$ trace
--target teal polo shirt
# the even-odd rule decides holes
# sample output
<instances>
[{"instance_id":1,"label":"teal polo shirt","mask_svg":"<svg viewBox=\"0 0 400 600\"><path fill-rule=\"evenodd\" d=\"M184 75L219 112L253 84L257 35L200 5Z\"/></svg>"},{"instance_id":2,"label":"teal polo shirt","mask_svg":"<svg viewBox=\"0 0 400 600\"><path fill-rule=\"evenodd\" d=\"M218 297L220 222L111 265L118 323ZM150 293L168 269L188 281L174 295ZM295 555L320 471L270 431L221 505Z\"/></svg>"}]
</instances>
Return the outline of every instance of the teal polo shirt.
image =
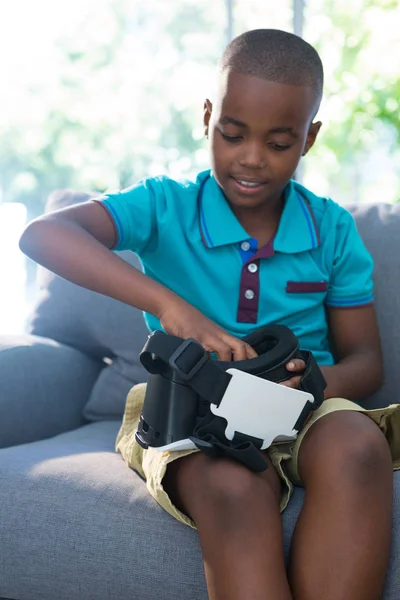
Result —
<instances>
[{"instance_id":1,"label":"teal polo shirt","mask_svg":"<svg viewBox=\"0 0 400 600\"><path fill-rule=\"evenodd\" d=\"M196 181L178 181L165 177L148 178L121 192L104 196L99 200L109 213L116 227L117 239L115 250L130 250L138 255L147 275L172 290L234 336L241 337L264 325L276 323L288 326L299 339L301 348L313 352L320 365L334 364L328 339L328 329L325 307L348 308L364 305L373 302L372 260L361 240L352 217L348 211L329 199L318 197L297 182L291 181L284 190L284 207L276 233L268 244L258 249L256 239L251 238L234 215L222 191L212 174L208 171L199 174ZM160 322L154 315L144 313L150 331L162 329Z\"/></svg>"}]
</instances>

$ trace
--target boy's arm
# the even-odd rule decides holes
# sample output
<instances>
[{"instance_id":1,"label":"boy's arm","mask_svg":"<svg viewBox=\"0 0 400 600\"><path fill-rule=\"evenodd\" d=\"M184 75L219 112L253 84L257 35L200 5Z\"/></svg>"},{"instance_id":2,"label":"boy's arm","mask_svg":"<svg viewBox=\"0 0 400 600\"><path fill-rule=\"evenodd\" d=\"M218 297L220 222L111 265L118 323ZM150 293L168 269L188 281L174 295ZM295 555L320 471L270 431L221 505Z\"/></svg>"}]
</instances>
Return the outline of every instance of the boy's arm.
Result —
<instances>
[{"instance_id":1,"label":"boy's arm","mask_svg":"<svg viewBox=\"0 0 400 600\"><path fill-rule=\"evenodd\" d=\"M328 384L325 393L325 397L342 397L355 401L361 401L379 389L383 381L383 366L381 346L374 304L369 304L362 307L342 309L327 307L328 323L337 357L338 364L321 368Z\"/></svg>"},{"instance_id":2,"label":"boy's arm","mask_svg":"<svg viewBox=\"0 0 400 600\"><path fill-rule=\"evenodd\" d=\"M253 349L242 341L230 335L173 292L136 269L110 250L116 244L116 236L114 224L108 213L97 201L89 202L63 209L43 216L31 222L27 227L20 240L20 249L35 261L64 278L78 285L111 297L157 316L166 332L184 338L194 337L208 352L215 352L221 360L231 360L232 356L237 360L253 358L256 354Z\"/></svg>"},{"instance_id":3,"label":"boy's arm","mask_svg":"<svg viewBox=\"0 0 400 600\"><path fill-rule=\"evenodd\" d=\"M337 364L330 366L322 366L321 369L327 382L327 387L325 391L325 398L336 397L342 397L354 401L361 401L378 390L382 383L383 377L383 368L381 348L375 310L373 303L355 308L339 308L327 307L329 327L338 360ZM295 360L293 366L287 367L294 372L301 372L305 366L303 361ZM295 376L285 384L295 388L299 386L300 376Z\"/></svg>"},{"instance_id":4,"label":"boy's arm","mask_svg":"<svg viewBox=\"0 0 400 600\"><path fill-rule=\"evenodd\" d=\"M29 223L20 240L20 249L36 262L73 283L119 300L155 314L159 313L161 306L168 298L168 290L142 274L110 250L116 243L116 235L113 223L105 209L96 202L91 201L47 214Z\"/></svg>"}]
</instances>

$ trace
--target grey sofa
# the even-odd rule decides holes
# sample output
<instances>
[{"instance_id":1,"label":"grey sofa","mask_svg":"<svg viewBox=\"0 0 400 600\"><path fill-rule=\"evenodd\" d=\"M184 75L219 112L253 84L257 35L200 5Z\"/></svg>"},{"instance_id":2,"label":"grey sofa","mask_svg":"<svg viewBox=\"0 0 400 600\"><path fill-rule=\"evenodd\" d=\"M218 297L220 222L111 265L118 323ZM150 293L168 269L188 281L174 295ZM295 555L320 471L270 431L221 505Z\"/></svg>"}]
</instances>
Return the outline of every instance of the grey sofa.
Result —
<instances>
[{"instance_id":1,"label":"grey sofa","mask_svg":"<svg viewBox=\"0 0 400 600\"><path fill-rule=\"evenodd\" d=\"M138 353L147 334L141 314L134 309L72 285L42 270L40 276L41 293L31 323L29 336L0 337L0 600L134 600L206 600L207 596L197 535L162 511L148 494L144 482L124 464L120 456L114 452L114 442L120 423L127 391L135 383L146 378L138 362ZM400 339L400 206L378 205L352 208L362 235L376 262L376 302L383 339L386 377L384 386L376 396L367 400L367 406L385 405L399 400L400 376L397 351ZM399 600L400 593L400 474L394 474L395 490L392 552L384 600ZM286 555L289 551L291 535L303 501L303 490L298 488L283 518ZM50 198L51 208L86 199L85 195L59 191ZM127 260L137 265L134 255L124 255Z\"/></svg>"}]
</instances>

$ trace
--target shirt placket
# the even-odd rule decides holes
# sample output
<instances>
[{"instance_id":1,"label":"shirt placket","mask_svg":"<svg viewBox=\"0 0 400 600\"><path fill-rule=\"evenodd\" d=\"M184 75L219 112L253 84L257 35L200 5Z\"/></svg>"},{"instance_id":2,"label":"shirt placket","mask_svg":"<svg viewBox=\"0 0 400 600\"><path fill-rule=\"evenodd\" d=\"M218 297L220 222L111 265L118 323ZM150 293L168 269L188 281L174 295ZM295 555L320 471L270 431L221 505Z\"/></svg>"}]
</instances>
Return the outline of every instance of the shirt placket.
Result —
<instances>
[{"instance_id":1,"label":"shirt placket","mask_svg":"<svg viewBox=\"0 0 400 600\"><path fill-rule=\"evenodd\" d=\"M259 310L260 288L260 270L261 258L268 258L274 255L272 240L271 242L262 248L251 257L243 266L241 272L238 307L237 318L237 322L242 323L257 323ZM248 242L244 242L240 245L243 251L247 251L250 246Z\"/></svg>"}]
</instances>

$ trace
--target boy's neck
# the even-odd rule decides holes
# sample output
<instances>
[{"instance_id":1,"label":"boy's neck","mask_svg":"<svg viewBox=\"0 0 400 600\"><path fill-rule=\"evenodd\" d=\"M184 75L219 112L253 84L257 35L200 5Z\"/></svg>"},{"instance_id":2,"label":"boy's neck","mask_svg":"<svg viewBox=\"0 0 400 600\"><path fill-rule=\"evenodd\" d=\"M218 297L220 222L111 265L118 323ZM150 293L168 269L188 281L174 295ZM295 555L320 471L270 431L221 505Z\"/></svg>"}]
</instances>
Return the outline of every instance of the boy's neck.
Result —
<instances>
[{"instance_id":1,"label":"boy's neck","mask_svg":"<svg viewBox=\"0 0 400 600\"><path fill-rule=\"evenodd\" d=\"M251 238L257 239L258 243L258 248L261 248L268 243L275 234L278 227L284 204L284 197L283 192L276 200L260 206L251 209L243 207L231 206L231 209L242 226Z\"/></svg>"}]
</instances>

